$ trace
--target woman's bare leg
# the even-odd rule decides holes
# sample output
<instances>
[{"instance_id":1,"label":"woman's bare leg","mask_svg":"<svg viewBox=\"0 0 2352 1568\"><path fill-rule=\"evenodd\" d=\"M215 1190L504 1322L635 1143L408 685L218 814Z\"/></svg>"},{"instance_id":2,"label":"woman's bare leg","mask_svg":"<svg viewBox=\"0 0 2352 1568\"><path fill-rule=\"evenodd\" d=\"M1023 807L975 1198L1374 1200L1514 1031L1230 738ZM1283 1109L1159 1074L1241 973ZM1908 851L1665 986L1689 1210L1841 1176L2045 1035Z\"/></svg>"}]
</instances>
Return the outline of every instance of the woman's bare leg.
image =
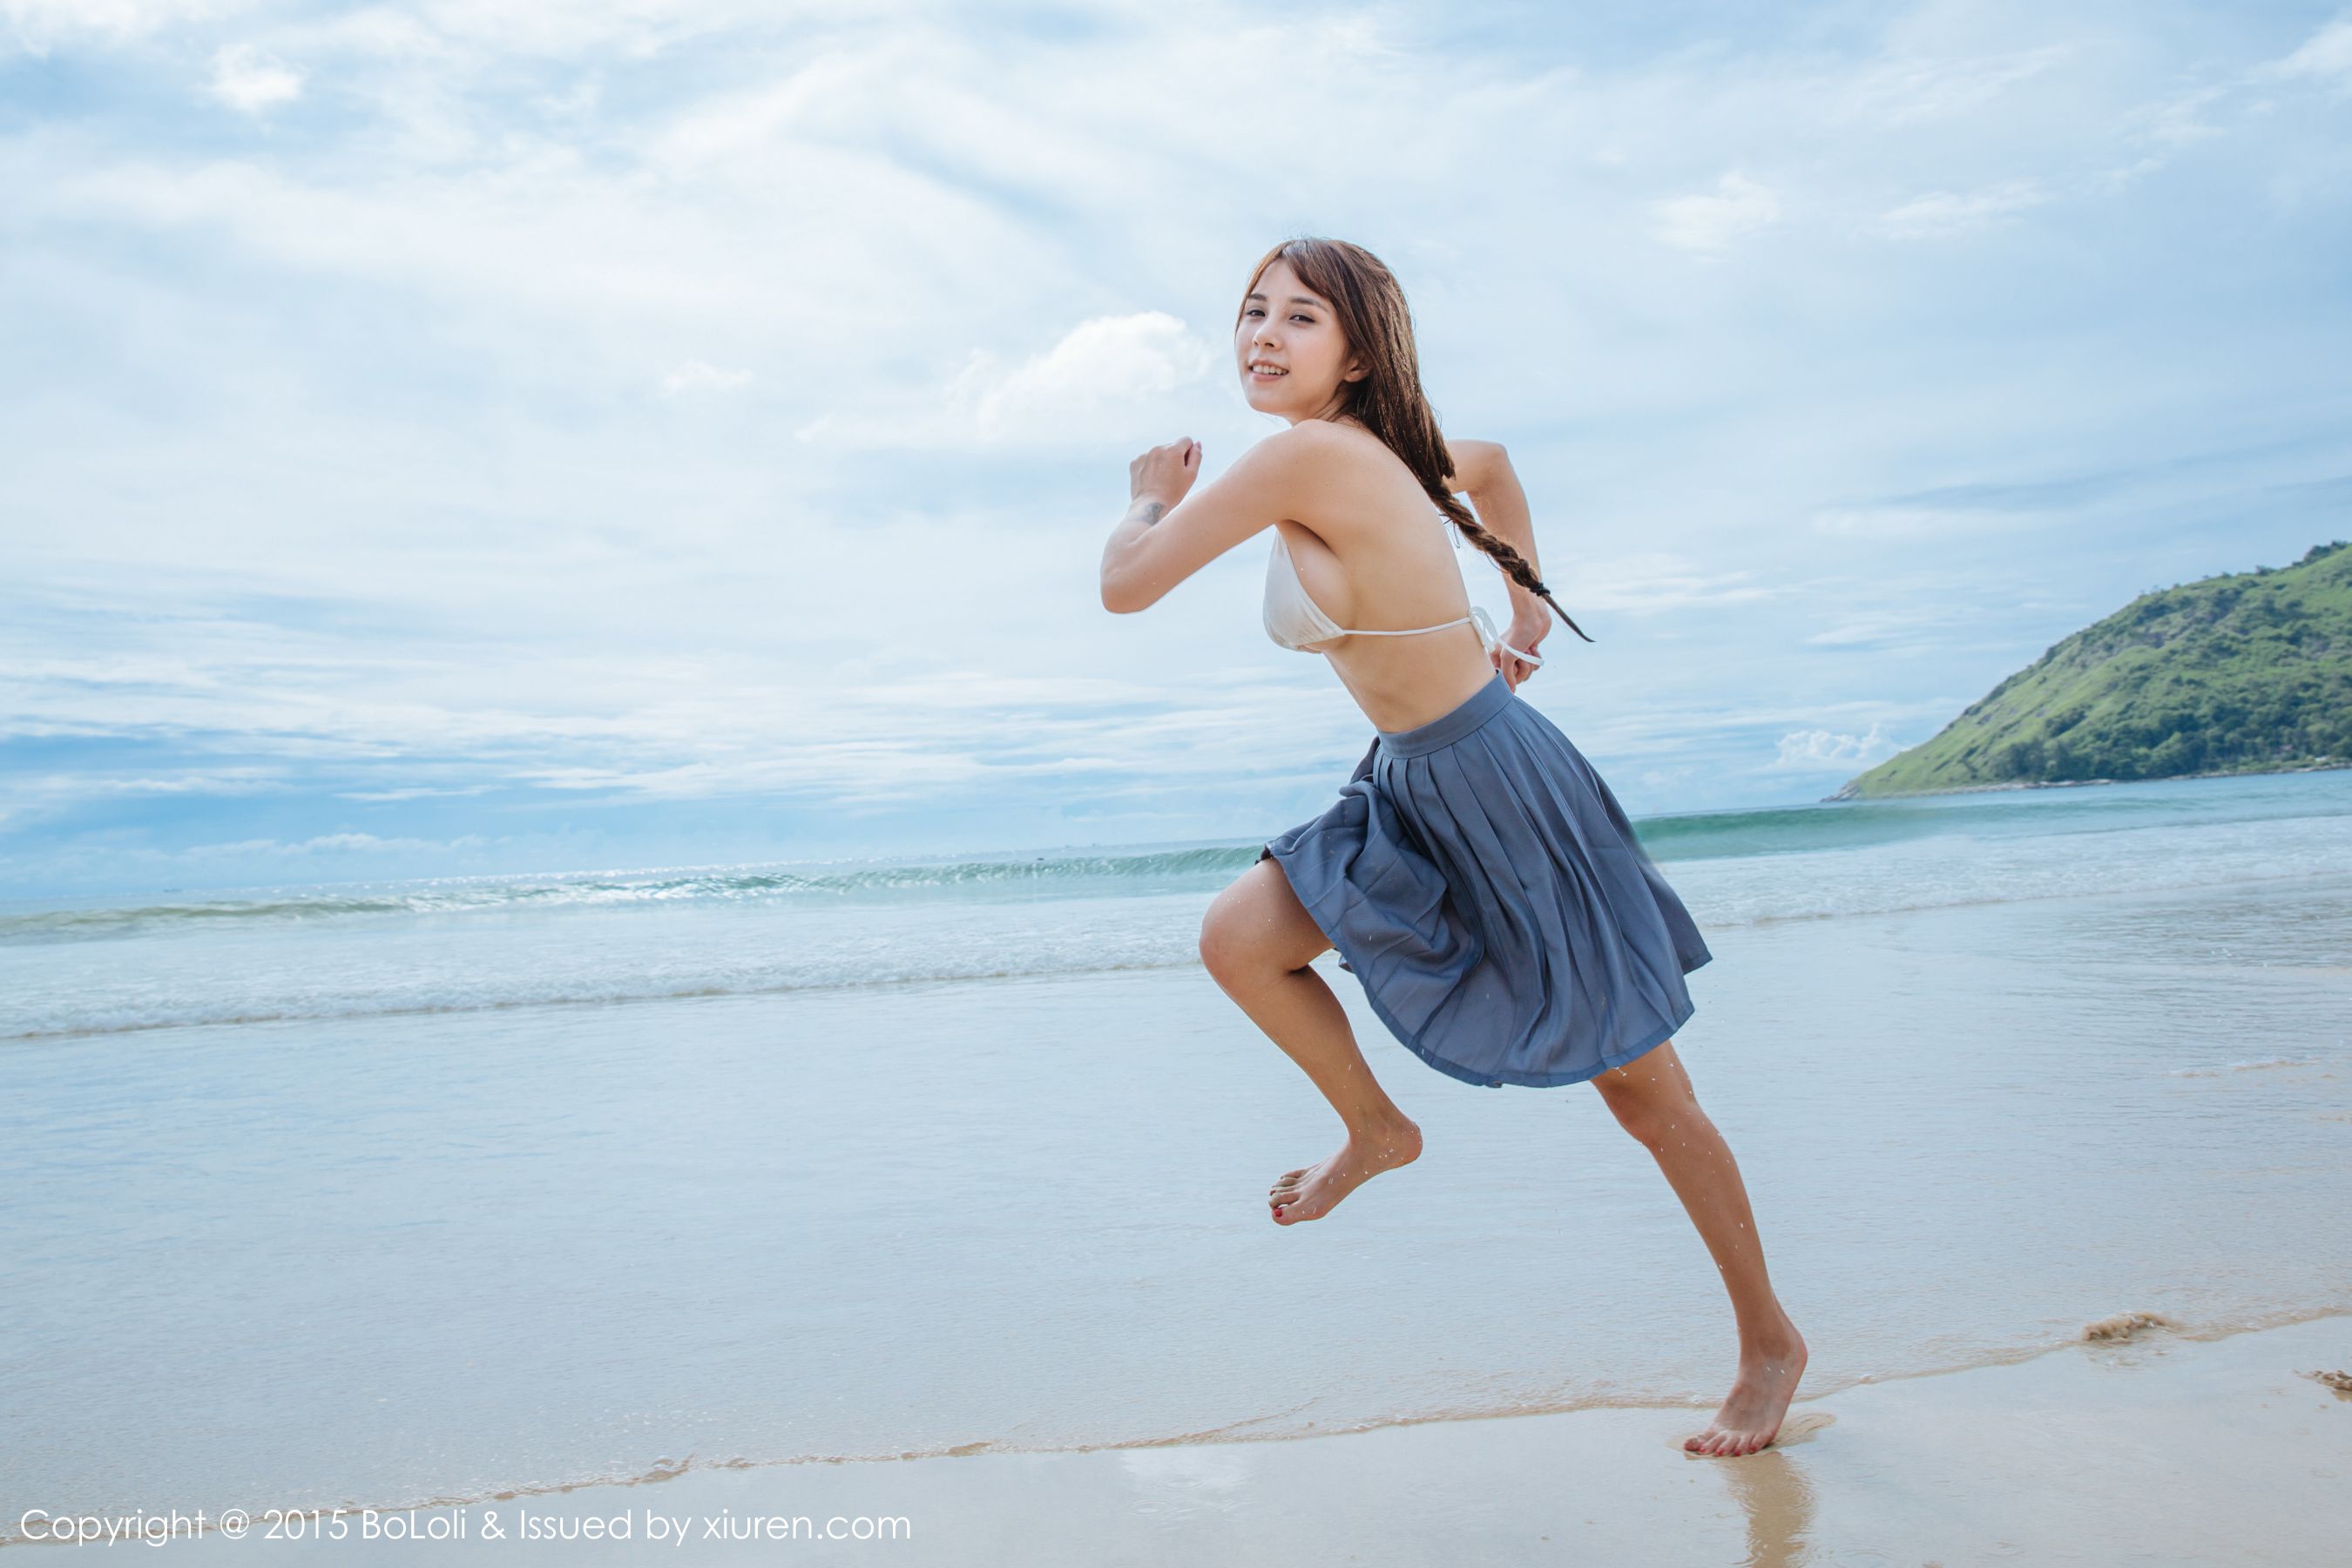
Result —
<instances>
[{"instance_id":1,"label":"woman's bare leg","mask_svg":"<svg viewBox=\"0 0 2352 1568\"><path fill-rule=\"evenodd\" d=\"M1807 1362L1805 1343L1771 1289L1757 1227L1736 1162L1718 1131L1698 1106L1686 1072L1669 1041L1620 1068L1605 1071L1591 1080L1626 1131L1650 1150L1706 1242L1731 1298L1739 1336L1739 1366L1733 1387L1707 1428L1685 1442L1691 1452L1725 1456L1748 1454L1772 1442Z\"/></svg>"},{"instance_id":2,"label":"woman's bare leg","mask_svg":"<svg viewBox=\"0 0 2352 1568\"><path fill-rule=\"evenodd\" d=\"M1199 947L1203 962L1223 990L1304 1070L1341 1118L1347 1136L1340 1150L1316 1165L1286 1173L1268 1192L1272 1216L1282 1225L1319 1218L1370 1176L1413 1161L1422 1150L1422 1132L1381 1088L1358 1047L1343 1008L1310 961L1331 945L1305 910L1276 860L1265 858L1218 895L1204 916Z\"/></svg>"}]
</instances>

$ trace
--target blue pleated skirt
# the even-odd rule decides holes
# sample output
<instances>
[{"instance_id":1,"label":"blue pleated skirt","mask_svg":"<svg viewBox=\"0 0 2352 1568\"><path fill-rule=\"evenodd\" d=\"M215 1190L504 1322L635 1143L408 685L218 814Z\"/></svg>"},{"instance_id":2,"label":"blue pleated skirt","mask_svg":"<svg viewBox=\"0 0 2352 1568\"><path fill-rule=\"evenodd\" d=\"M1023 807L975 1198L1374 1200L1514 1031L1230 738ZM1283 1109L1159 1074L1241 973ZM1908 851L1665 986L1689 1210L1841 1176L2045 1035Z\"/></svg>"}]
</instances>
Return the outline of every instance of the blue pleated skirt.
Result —
<instances>
[{"instance_id":1,"label":"blue pleated skirt","mask_svg":"<svg viewBox=\"0 0 2352 1568\"><path fill-rule=\"evenodd\" d=\"M1575 1083L1633 1059L1668 1039L1696 1011L1683 977L1712 959L1692 917L1642 847L1611 789L1576 747L1497 672L1487 686L1438 720L1402 732L1379 731L1334 805L1266 843L1258 858L1274 858L1383 1024L1430 1067L1473 1084L1547 1087Z\"/></svg>"}]
</instances>

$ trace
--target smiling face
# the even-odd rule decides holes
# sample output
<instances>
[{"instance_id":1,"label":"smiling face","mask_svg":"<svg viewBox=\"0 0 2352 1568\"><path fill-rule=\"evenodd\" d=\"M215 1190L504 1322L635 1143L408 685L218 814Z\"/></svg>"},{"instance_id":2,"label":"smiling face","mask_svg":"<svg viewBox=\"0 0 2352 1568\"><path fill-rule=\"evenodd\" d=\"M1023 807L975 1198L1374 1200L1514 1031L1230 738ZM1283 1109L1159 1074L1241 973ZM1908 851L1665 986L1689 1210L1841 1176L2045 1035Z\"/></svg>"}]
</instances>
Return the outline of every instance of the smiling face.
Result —
<instances>
[{"instance_id":1,"label":"smiling face","mask_svg":"<svg viewBox=\"0 0 2352 1568\"><path fill-rule=\"evenodd\" d=\"M1342 405L1341 389L1368 373L1352 355L1328 303L1304 284L1285 259L1278 258L1265 268L1244 300L1235 331L1235 355L1245 397L1255 411L1281 416L1295 425L1306 418L1328 417Z\"/></svg>"}]
</instances>

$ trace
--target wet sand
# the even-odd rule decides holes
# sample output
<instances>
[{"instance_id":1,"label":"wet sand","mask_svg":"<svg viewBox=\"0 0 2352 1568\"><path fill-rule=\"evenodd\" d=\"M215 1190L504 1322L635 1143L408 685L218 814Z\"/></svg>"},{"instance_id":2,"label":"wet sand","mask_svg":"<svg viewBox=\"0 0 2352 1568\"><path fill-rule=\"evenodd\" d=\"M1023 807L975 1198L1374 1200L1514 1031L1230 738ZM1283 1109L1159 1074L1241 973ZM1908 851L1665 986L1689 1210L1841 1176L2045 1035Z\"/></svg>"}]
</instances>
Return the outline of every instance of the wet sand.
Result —
<instances>
[{"instance_id":1,"label":"wet sand","mask_svg":"<svg viewBox=\"0 0 2352 1568\"><path fill-rule=\"evenodd\" d=\"M1677 1447L1708 1411L1635 1407L1424 1424L1298 1439L686 1470L673 1478L404 1515L418 1531L466 1530L466 1539L295 1543L211 1537L173 1542L173 1561L640 1562L863 1562L915 1564L1432 1564L1485 1562L1630 1564L2342 1563L2352 1535L2352 1398L2301 1373L2352 1368L2352 1315L2200 1341L2153 1327L1998 1366L1857 1385L1794 1405L1779 1445L1744 1459L1696 1459ZM831 1519L899 1517L910 1527L907 1540L720 1540L704 1533L780 1516L821 1531ZM553 1529L625 1519L627 1541L518 1541L519 1509ZM647 1515L686 1521L684 1544L647 1541ZM481 1540L493 1519L507 1539Z\"/></svg>"}]
</instances>

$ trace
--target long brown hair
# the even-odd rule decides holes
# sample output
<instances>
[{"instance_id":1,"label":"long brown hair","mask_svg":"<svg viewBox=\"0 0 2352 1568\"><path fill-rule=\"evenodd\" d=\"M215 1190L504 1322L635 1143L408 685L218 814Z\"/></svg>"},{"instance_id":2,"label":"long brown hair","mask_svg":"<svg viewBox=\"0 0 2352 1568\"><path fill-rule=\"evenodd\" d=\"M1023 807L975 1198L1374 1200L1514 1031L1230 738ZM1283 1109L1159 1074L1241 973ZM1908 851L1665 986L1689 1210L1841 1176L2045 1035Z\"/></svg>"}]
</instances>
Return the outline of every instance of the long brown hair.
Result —
<instances>
[{"instance_id":1,"label":"long brown hair","mask_svg":"<svg viewBox=\"0 0 2352 1568\"><path fill-rule=\"evenodd\" d=\"M1446 486L1453 471L1437 417L1422 390L1410 310L1396 278L1376 256L1349 241L1306 236L1284 241L1266 253L1254 269L1244 294L1255 289L1267 266L1285 259L1306 285L1331 304L1349 349L1369 367L1366 376L1342 384L1342 412L1360 421L1405 463L1440 510L1513 581L1541 598L1580 638L1593 642L1561 608L1525 558L1508 543L1483 528L1473 513Z\"/></svg>"}]
</instances>

